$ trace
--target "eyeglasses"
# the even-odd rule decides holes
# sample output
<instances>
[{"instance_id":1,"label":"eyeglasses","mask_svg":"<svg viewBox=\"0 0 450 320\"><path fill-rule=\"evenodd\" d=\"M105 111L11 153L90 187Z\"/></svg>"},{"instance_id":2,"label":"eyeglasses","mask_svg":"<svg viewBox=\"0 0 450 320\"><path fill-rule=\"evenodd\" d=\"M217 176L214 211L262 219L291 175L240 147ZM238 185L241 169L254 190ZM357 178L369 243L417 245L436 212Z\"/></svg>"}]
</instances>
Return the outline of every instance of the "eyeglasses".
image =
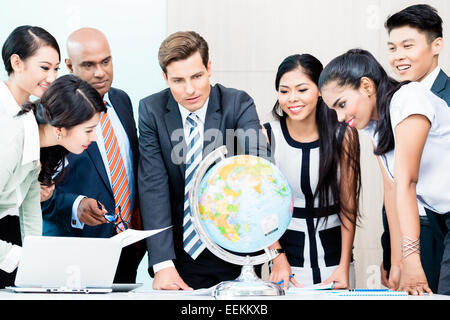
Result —
<instances>
[{"instance_id":1,"label":"eyeglasses","mask_svg":"<svg viewBox=\"0 0 450 320\"><path fill-rule=\"evenodd\" d=\"M118 214L116 215L113 213L108 212L104 214L105 219L110 223L114 224L115 229L121 232L122 232L128 229L127 223L124 221L121 215L121 207L119 204L118 209ZM102 209L102 207L98 200L97 199L97 204L99 209Z\"/></svg>"}]
</instances>

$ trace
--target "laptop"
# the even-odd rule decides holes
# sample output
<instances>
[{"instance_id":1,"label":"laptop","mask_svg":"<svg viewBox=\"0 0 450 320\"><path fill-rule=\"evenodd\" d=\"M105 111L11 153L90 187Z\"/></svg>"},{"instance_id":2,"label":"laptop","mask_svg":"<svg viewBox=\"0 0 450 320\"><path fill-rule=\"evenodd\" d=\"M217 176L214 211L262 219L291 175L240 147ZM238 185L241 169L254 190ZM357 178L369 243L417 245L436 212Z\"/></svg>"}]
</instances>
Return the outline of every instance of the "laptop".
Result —
<instances>
[{"instance_id":1,"label":"laptop","mask_svg":"<svg viewBox=\"0 0 450 320\"><path fill-rule=\"evenodd\" d=\"M113 291L113 281L117 267L122 247L120 240L112 238L88 238L66 237L27 236L24 240L21 257L18 267L14 287L8 287L15 292L82 293L107 293Z\"/></svg>"}]
</instances>

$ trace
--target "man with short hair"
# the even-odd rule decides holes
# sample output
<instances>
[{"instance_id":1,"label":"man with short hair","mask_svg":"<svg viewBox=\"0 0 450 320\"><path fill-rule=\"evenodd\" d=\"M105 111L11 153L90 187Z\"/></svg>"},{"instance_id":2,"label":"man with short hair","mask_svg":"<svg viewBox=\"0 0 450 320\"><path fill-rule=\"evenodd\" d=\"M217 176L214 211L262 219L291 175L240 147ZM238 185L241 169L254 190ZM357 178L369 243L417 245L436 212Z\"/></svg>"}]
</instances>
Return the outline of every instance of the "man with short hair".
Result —
<instances>
[{"instance_id":1,"label":"man with short hair","mask_svg":"<svg viewBox=\"0 0 450 320\"><path fill-rule=\"evenodd\" d=\"M388 18L385 25L389 35L388 48L389 63L394 73L399 81L419 81L442 99L450 106L450 79L439 66L439 55L443 49L444 41L443 37L442 20L435 8L425 4L419 4L410 6L396 13ZM444 247L444 239L447 228L439 215L418 204L420 217L421 229L420 233L421 261L430 289L434 292L439 292L441 264ZM382 283L386 286L396 287L400 279L400 273L396 272L388 277L388 273L391 268L390 258L391 252L389 233L385 212L383 207L383 223L385 227L385 231L382 236L383 256L383 262L381 266L382 278ZM446 292L450 294L450 282L448 278Z\"/></svg>"},{"instance_id":2,"label":"man with short hair","mask_svg":"<svg viewBox=\"0 0 450 320\"><path fill-rule=\"evenodd\" d=\"M399 81L418 81L425 85L448 104L450 103L450 79L439 66L439 56L444 46L442 20L435 9L428 5L419 5L411 6L389 17L385 24L387 30L389 35L388 47L389 53L389 63Z\"/></svg>"},{"instance_id":3,"label":"man with short hair","mask_svg":"<svg viewBox=\"0 0 450 320\"><path fill-rule=\"evenodd\" d=\"M253 99L243 91L227 88L219 84L211 86L209 81L211 70L207 43L197 32L177 32L166 38L162 43L159 50L159 61L164 78L169 88L142 99L139 106L139 145L141 158L139 164L139 189L144 229L156 229L173 225L173 227L147 239L149 258L149 274L154 275L153 288L158 289L186 290L210 287L222 281L234 279L240 275L241 267L222 260L209 251L198 237L190 219L190 208L187 196L189 191L191 178L202 158L221 145L235 144L239 153L267 155L267 144L262 132ZM245 140L249 137L244 132L258 137L258 141Z\"/></svg>"},{"instance_id":4,"label":"man with short hair","mask_svg":"<svg viewBox=\"0 0 450 320\"><path fill-rule=\"evenodd\" d=\"M113 68L111 50L105 35L101 31L91 28L83 28L72 32L67 41L67 49L68 57L65 61L70 72L91 84L102 97L107 108L107 112L102 114L96 129L98 138L96 143L92 143L81 155L68 155L68 166L57 184L52 198L42 204L43 218L43 234L49 236L71 236L108 238L128 228L140 229L136 179L139 154L138 149L137 131L130 99L124 91L111 87L113 79ZM123 248L114 280L115 283L135 283L137 268L145 250L138 250L144 242ZM109 219L105 217L106 212Z\"/></svg>"}]
</instances>

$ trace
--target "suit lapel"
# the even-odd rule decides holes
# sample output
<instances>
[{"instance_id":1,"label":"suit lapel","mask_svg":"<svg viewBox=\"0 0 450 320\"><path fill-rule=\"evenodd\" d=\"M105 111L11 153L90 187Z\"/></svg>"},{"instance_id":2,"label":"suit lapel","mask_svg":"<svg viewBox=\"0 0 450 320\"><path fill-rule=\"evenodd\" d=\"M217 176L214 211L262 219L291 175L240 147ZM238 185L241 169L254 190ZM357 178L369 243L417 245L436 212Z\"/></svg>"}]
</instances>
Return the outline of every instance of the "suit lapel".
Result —
<instances>
[{"instance_id":1,"label":"suit lapel","mask_svg":"<svg viewBox=\"0 0 450 320\"><path fill-rule=\"evenodd\" d=\"M106 170L104 166L103 160L99 151L98 146L96 142L92 142L91 144L86 151L91 159L103 182L112 195L113 195L113 190L112 192L111 186Z\"/></svg>"},{"instance_id":2,"label":"suit lapel","mask_svg":"<svg viewBox=\"0 0 450 320\"><path fill-rule=\"evenodd\" d=\"M439 93L445 89L445 87L448 77L445 73L445 72L441 70L432 86L431 91L437 95L439 96Z\"/></svg>"},{"instance_id":3,"label":"suit lapel","mask_svg":"<svg viewBox=\"0 0 450 320\"><path fill-rule=\"evenodd\" d=\"M132 142L133 138L131 134L134 130L132 123L133 120L130 118L129 111L125 109L127 108L121 107L120 108L121 103L118 98L115 91L111 88L109 92L109 99L111 102L112 106L117 114L122 125L127 135L131 146L131 140Z\"/></svg>"},{"instance_id":4,"label":"suit lapel","mask_svg":"<svg viewBox=\"0 0 450 320\"><path fill-rule=\"evenodd\" d=\"M204 158L207 154L211 152L218 146L222 145L223 141L222 140L218 141L219 140L220 124L222 116L219 95L217 87L212 87L210 93L206 116L205 118L204 131L203 157Z\"/></svg>"},{"instance_id":5,"label":"suit lapel","mask_svg":"<svg viewBox=\"0 0 450 320\"><path fill-rule=\"evenodd\" d=\"M167 130L168 136L171 146L171 150L176 150L171 154L176 157L175 161L180 164L178 166L180 170L181 176L184 177L185 165L185 152L177 152L180 151L188 150L187 149L181 117L177 103L171 94L170 95L167 105L167 112L165 115L165 122Z\"/></svg>"}]
</instances>

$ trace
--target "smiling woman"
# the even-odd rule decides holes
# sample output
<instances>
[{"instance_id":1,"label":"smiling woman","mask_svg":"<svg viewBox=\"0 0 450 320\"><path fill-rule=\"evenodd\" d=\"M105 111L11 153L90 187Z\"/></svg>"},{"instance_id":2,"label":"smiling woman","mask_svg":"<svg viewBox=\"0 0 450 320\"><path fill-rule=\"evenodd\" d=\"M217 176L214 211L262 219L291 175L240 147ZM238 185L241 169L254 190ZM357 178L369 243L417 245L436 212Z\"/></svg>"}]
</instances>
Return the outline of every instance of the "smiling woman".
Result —
<instances>
[{"instance_id":1,"label":"smiling woman","mask_svg":"<svg viewBox=\"0 0 450 320\"><path fill-rule=\"evenodd\" d=\"M447 166L450 160L450 110L445 101L437 97L420 82L398 82L388 76L378 61L367 50L353 49L331 61L325 68L320 77L319 86L324 100L330 108L336 111L340 121L354 121L358 129L362 129L372 138L375 155L380 156L378 160L383 175L386 210L391 237L391 273L401 271L400 283L393 288L403 290L414 295L422 295L431 292L420 259L420 226L418 204L423 205L428 215L442 223L444 255L441 265L439 283L439 293L448 294L448 280L450 276L450 235L448 231L450 224L450 177Z\"/></svg>"},{"instance_id":2,"label":"smiling woman","mask_svg":"<svg viewBox=\"0 0 450 320\"><path fill-rule=\"evenodd\" d=\"M321 62L310 54L297 54L285 58L278 68L275 80L275 87L278 93L278 99L272 111L276 119L264 125L268 136L275 163L286 176L293 190L294 204L293 218L287 231L273 247L277 249L283 248L286 253L275 258L272 265L269 280L283 283L286 289L291 282L294 286L334 282L334 288L354 288L354 267L352 259L352 249L358 212L360 181L359 144L357 131L349 126L339 124L334 113L328 109L321 98L317 83L323 68Z\"/></svg>"},{"instance_id":3,"label":"smiling woman","mask_svg":"<svg viewBox=\"0 0 450 320\"><path fill-rule=\"evenodd\" d=\"M0 83L4 94L8 96L7 89L15 102L15 105L10 98L8 102L2 99L0 101L0 114L8 114L12 115L17 113L21 106L29 100L30 95L40 98L50 84L56 79L59 68L60 60L60 50L56 40L52 35L45 30L39 27L26 25L15 28L5 42L2 49L2 56L6 70L8 74L8 79L6 83Z\"/></svg>"}]
</instances>

